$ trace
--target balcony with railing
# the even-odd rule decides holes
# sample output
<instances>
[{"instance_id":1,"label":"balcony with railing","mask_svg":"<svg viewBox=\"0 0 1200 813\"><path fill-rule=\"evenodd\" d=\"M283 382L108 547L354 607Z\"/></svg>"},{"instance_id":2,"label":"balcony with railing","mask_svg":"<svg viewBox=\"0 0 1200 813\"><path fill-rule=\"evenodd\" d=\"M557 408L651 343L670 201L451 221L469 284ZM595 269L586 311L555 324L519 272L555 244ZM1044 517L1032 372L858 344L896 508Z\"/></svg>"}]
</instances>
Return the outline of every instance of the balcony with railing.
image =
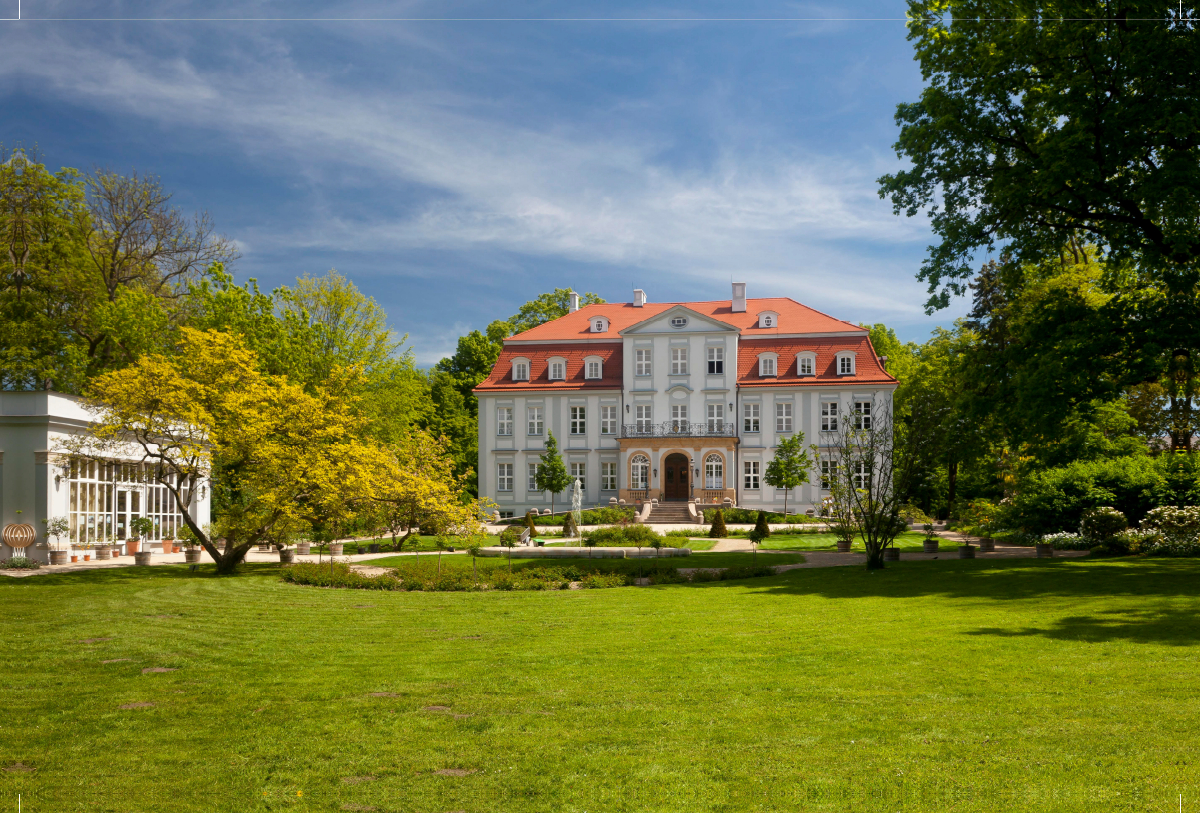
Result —
<instances>
[{"instance_id":1,"label":"balcony with railing","mask_svg":"<svg viewBox=\"0 0 1200 813\"><path fill-rule=\"evenodd\" d=\"M622 428L622 437L628 438L710 437L721 438L731 438L735 436L735 426L733 422L719 421L700 421L673 420L660 423L655 423L639 421L633 424L625 424Z\"/></svg>"}]
</instances>

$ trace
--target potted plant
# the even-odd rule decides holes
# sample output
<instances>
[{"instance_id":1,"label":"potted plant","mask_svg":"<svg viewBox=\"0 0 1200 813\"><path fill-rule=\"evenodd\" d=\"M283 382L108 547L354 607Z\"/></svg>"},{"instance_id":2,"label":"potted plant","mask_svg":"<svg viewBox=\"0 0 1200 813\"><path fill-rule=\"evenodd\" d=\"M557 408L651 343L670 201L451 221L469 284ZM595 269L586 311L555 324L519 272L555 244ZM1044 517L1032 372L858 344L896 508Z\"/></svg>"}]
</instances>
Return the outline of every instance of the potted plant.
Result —
<instances>
[{"instance_id":1,"label":"potted plant","mask_svg":"<svg viewBox=\"0 0 1200 813\"><path fill-rule=\"evenodd\" d=\"M49 553L51 565L61 565L67 563L68 552L60 547L62 537L69 535L69 520L65 517L56 517L46 521L46 538L54 540L54 547Z\"/></svg>"},{"instance_id":2,"label":"potted plant","mask_svg":"<svg viewBox=\"0 0 1200 813\"><path fill-rule=\"evenodd\" d=\"M1046 542L1041 538L1039 538L1035 545L1036 558L1053 558L1054 552L1053 542Z\"/></svg>"},{"instance_id":3,"label":"potted plant","mask_svg":"<svg viewBox=\"0 0 1200 813\"><path fill-rule=\"evenodd\" d=\"M143 516L134 518L130 522L130 530L135 536L135 542L130 545L135 557L135 564L145 566L151 563L150 539L155 527L152 519ZM147 543L145 550L141 550L140 539L145 539Z\"/></svg>"},{"instance_id":4,"label":"potted plant","mask_svg":"<svg viewBox=\"0 0 1200 813\"><path fill-rule=\"evenodd\" d=\"M173 540L166 536L161 541L162 553L167 554L172 553L174 549Z\"/></svg>"},{"instance_id":5,"label":"potted plant","mask_svg":"<svg viewBox=\"0 0 1200 813\"><path fill-rule=\"evenodd\" d=\"M925 537L923 541L923 552L928 553L937 553L939 549L939 540L935 533L933 524L928 523L923 526L925 533Z\"/></svg>"},{"instance_id":6,"label":"potted plant","mask_svg":"<svg viewBox=\"0 0 1200 813\"><path fill-rule=\"evenodd\" d=\"M199 545L198 541L191 529L185 525L180 530L178 534L185 550L185 563L192 564L198 564L201 560L202 549Z\"/></svg>"},{"instance_id":7,"label":"potted plant","mask_svg":"<svg viewBox=\"0 0 1200 813\"><path fill-rule=\"evenodd\" d=\"M103 533L98 536L98 541L95 548L95 556L98 561L108 559L110 554L109 541L110 537L107 533Z\"/></svg>"},{"instance_id":8,"label":"potted plant","mask_svg":"<svg viewBox=\"0 0 1200 813\"><path fill-rule=\"evenodd\" d=\"M297 541L295 553L306 556L310 555L311 545L311 541L307 538L302 538Z\"/></svg>"}]
</instances>

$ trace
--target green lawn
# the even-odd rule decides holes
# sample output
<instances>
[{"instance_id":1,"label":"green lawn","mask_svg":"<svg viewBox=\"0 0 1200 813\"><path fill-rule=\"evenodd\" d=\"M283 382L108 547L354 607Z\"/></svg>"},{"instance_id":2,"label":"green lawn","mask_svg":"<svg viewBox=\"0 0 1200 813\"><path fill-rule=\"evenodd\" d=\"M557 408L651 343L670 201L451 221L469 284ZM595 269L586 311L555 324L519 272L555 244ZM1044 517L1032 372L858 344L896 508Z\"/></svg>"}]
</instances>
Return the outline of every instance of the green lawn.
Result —
<instances>
[{"instance_id":1,"label":"green lawn","mask_svg":"<svg viewBox=\"0 0 1200 813\"><path fill-rule=\"evenodd\" d=\"M244 576L221 579L175 566L1 579L5 715L0 723L0 800L26 811L660 811L1170 811L1200 796L1198 737L1200 730L1200 560L955 560L901 563L875 574L858 567L798 570L770 578L696 585L530 593L383 593L294 587L278 580L275 567L255 566Z\"/></svg>"},{"instance_id":2,"label":"green lawn","mask_svg":"<svg viewBox=\"0 0 1200 813\"><path fill-rule=\"evenodd\" d=\"M836 550L836 535L829 533L821 534L796 534L792 535L774 534L762 545L762 549L806 551L827 550ZM920 551L925 534L909 531L898 536L895 544L898 549ZM948 551L957 550L957 543L942 539L940 543L941 548ZM853 545L852 550L860 552L866 551L860 539Z\"/></svg>"}]
</instances>

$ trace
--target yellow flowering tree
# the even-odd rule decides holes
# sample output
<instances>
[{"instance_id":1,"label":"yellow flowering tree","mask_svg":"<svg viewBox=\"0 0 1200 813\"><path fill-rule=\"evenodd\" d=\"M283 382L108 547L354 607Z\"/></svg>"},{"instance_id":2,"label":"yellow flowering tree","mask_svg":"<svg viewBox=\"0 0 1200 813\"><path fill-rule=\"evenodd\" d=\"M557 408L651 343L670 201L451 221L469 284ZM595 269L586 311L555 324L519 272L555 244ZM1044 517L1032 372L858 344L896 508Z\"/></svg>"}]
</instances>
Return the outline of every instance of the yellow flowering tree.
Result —
<instances>
[{"instance_id":1,"label":"yellow flowering tree","mask_svg":"<svg viewBox=\"0 0 1200 813\"><path fill-rule=\"evenodd\" d=\"M454 474L454 458L448 439L435 437L426 431L414 428L383 450L382 477L374 496L393 535L403 527L407 532L400 545L421 528L441 533L450 531L461 535L479 534L481 513L489 507L469 497L468 487L472 471Z\"/></svg>"},{"instance_id":2,"label":"yellow flowering tree","mask_svg":"<svg viewBox=\"0 0 1200 813\"><path fill-rule=\"evenodd\" d=\"M256 543L310 524L313 516L345 515L368 503L390 458L378 447L364 440L364 423L352 394L357 377L353 371L335 370L323 386L302 387L284 378L259 373L254 353L232 334L183 328L177 356L145 355L128 367L96 378L88 394L95 402L97 426L93 438L76 440L69 451L92 457L128 456L131 450L153 466L157 480L167 487L188 528L217 564L218 573L230 574ZM209 534L191 518L189 510L200 484L211 476L217 512ZM225 538L224 550L217 549L216 537Z\"/></svg>"}]
</instances>

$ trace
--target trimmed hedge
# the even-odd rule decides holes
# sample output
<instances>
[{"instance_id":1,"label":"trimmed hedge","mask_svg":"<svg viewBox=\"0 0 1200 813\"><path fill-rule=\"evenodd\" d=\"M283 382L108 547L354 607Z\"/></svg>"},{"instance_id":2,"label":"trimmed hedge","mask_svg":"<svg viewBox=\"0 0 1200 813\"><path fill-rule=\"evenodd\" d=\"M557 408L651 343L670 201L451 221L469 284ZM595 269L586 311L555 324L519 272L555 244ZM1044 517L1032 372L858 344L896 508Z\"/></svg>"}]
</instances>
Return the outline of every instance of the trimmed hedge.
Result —
<instances>
[{"instance_id":1,"label":"trimmed hedge","mask_svg":"<svg viewBox=\"0 0 1200 813\"><path fill-rule=\"evenodd\" d=\"M605 525L616 524L625 519L632 522L636 514L635 508L627 507L602 507L582 510L580 525ZM571 512L560 512L552 515L539 515L531 518L536 526L562 526L565 520L564 514ZM506 525L526 525L526 516L511 518L501 519L499 524Z\"/></svg>"},{"instance_id":2,"label":"trimmed hedge","mask_svg":"<svg viewBox=\"0 0 1200 813\"><path fill-rule=\"evenodd\" d=\"M706 508L703 513L705 523L711 524L717 512L722 511L725 523L742 524L755 524L759 513L765 513L767 522L775 524L790 523L824 523L822 519L810 517L805 514L788 514L786 520L781 513L761 512L756 509L736 508Z\"/></svg>"}]
</instances>

